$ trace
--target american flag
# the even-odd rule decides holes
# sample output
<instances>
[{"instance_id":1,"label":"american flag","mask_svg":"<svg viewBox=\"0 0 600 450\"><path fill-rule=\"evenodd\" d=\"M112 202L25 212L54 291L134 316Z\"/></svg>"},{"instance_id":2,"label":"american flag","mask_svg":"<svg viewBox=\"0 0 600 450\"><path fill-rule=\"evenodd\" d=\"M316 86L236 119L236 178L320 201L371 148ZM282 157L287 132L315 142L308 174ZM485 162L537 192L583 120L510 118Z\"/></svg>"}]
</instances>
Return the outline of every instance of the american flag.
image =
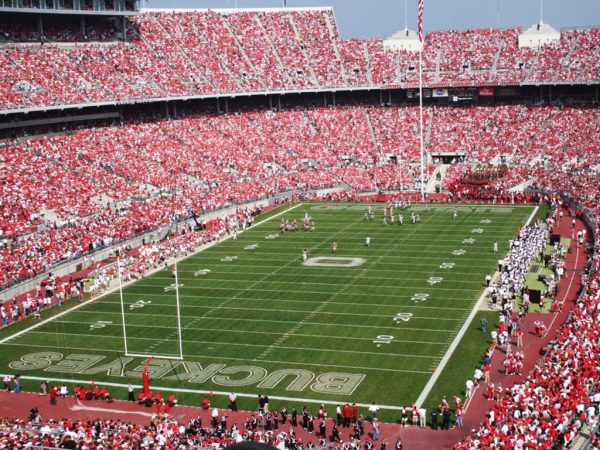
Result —
<instances>
[{"instance_id":1,"label":"american flag","mask_svg":"<svg viewBox=\"0 0 600 450\"><path fill-rule=\"evenodd\" d=\"M423 43L423 16L424 4L424 0L418 0L418 29L419 41Z\"/></svg>"}]
</instances>

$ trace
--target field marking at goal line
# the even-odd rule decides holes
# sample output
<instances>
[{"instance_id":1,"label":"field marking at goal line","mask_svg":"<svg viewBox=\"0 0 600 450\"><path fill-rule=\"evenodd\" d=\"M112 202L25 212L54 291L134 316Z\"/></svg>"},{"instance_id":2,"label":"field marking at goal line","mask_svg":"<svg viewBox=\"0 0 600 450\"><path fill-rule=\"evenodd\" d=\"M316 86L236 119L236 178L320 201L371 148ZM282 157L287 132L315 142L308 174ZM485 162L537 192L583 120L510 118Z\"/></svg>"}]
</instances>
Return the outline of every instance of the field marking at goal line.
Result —
<instances>
[{"instance_id":1,"label":"field marking at goal line","mask_svg":"<svg viewBox=\"0 0 600 450\"><path fill-rule=\"evenodd\" d=\"M211 394L225 396L229 396L232 391L219 391L213 390L191 389L168 387L156 386L152 385L154 391L175 392L197 394ZM276 396L268 395L271 400L291 401L316 404L335 404L342 402L338 400L311 399L309 398L294 397ZM40 381L51 381L61 383L80 384L84 385L89 383L91 380L84 380L27 376L22 376L22 379L26 379ZM103 386L115 387L127 389L129 384L109 382L97 383ZM379 409L390 410L398 410L398 406L376 404ZM236 393L237 397L256 399L256 394ZM356 403L357 406L365 408L372 406L372 404L360 403ZM135 389L142 389L142 385L132 384ZM8 374L0 374L0 377L4 377Z\"/></svg>"}]
</instances>

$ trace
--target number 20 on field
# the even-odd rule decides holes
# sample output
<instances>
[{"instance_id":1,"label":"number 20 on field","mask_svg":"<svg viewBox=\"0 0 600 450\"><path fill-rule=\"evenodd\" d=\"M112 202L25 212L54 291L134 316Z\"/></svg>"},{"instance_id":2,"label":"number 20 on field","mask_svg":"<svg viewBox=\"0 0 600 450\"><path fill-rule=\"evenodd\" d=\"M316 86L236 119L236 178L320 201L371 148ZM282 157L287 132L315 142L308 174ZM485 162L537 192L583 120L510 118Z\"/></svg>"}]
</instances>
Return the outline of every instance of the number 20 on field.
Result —
<instances>
[{"instance_id":1,"label":"number 20 on field","mask_svg":"<svg viewBox=\"0 0 600 450\"><path fill-rule=\"evenodd\" d=\"M372 343L377 344L377 347L381 347L381 345L385 344L389 344L394 340L394 336L388 335L378 335L376 339L372 341L374 342Z\"/></svg>"}]
</instances>

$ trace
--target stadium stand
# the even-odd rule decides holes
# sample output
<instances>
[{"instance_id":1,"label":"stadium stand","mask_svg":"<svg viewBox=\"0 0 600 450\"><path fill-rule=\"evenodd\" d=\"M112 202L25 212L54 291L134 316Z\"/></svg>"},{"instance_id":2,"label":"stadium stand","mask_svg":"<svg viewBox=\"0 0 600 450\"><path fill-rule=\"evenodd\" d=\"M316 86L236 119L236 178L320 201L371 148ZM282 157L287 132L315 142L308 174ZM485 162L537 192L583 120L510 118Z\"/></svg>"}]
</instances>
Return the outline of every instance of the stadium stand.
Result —
<instances>
[{"instance_id":1,"label":"stadium stand","mask_svg":"<svg viewBox=\"0 0 600 450\"><path fill-rule=\"evenodd\" d=\"M188 13L168 12L146 12L132 19L129 25L127 42L109 38L119 34L104 23L90 23L83 45L57 45L79 40L78 34L51 27L45 30L44 48L29 43L42 38L19 24L9 26L1 42L2 73L7 82L3 84L1 110L107 101L116 102L169 97L211 95L227 93L284 91L353 86L378 87L403 85L412 86L418 81L416 67L418 58L416 52L384 50L382 40L341 40L331 8L309 10L221 12L201 11ZM424 51L424 81L426 86L469 86L486 84L513 85L535 82L598 81L600 66L595 53L600 37L597 29L563 31L559 44L538 49L520 49L517 45L518 29L503 30L481 29L477 30L433 32L426 36Z\"/></svg>"},{"instance_id":2,"label":"stadium stand","mask_svg":"<svg viewBox=\"0 0 600 450\"><path fill-rule=\"evenodd\" d=\"M132 121L119 126L75 130L68 135L10 144L3 154L3 165L12 169L6 172L1 188L4 208L1 227L4 238L17 239L0 252L5 285L46 270L59 261L80 255L107 242L123 241L141 232L189 217L190 211L204 211L271 195L279 191L331 186L344 182L357 192L395 189L409 186L418 175L411 163L418 163L417 111L414 107L390 108L341 107L337 108L314 108L303 111L263 111L224 115L199 115L164 121ZM426 110L425 121L431 119L431 138L427 146L429 151L465 150L471 163L482 163L508 152L516 169L484 189L454 178L454 168L446 179L446 186L464 198L491 198L531 178L531 172L543 169L549 157L558 168L577 159L577 167L599 164L592 137L600 123L600 112L593 108L512 105L500 107L431 107ZM10 267L15 253L29 256L24 268ZM386 155L396 155L397 161L388 159ZM520 125L517 131L511 125L518 121ZM32 248L44 249L40 252L31 252Z\"/></svg>"}]
</instances>

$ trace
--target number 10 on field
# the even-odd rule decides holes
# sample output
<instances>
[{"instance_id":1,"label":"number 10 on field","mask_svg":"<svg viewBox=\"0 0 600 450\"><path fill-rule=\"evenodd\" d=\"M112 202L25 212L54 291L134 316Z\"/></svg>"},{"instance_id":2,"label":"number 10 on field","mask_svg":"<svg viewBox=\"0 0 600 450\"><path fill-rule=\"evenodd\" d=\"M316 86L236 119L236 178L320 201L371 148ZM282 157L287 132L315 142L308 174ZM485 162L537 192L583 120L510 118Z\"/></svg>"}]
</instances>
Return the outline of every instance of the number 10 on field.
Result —
<instances>
[{"instance_id":1,"label":"number 10 on field","mask_svg":"<svg viewBox=\"0 0 600 450\"><path fill-rule=\"evenodd\" d=\"M378 349L381 345L385 344L389 344L394 340L394 336L388 335L378 335L376 339L372 341L377 345Z\"/></svg>"}]
</instances>

